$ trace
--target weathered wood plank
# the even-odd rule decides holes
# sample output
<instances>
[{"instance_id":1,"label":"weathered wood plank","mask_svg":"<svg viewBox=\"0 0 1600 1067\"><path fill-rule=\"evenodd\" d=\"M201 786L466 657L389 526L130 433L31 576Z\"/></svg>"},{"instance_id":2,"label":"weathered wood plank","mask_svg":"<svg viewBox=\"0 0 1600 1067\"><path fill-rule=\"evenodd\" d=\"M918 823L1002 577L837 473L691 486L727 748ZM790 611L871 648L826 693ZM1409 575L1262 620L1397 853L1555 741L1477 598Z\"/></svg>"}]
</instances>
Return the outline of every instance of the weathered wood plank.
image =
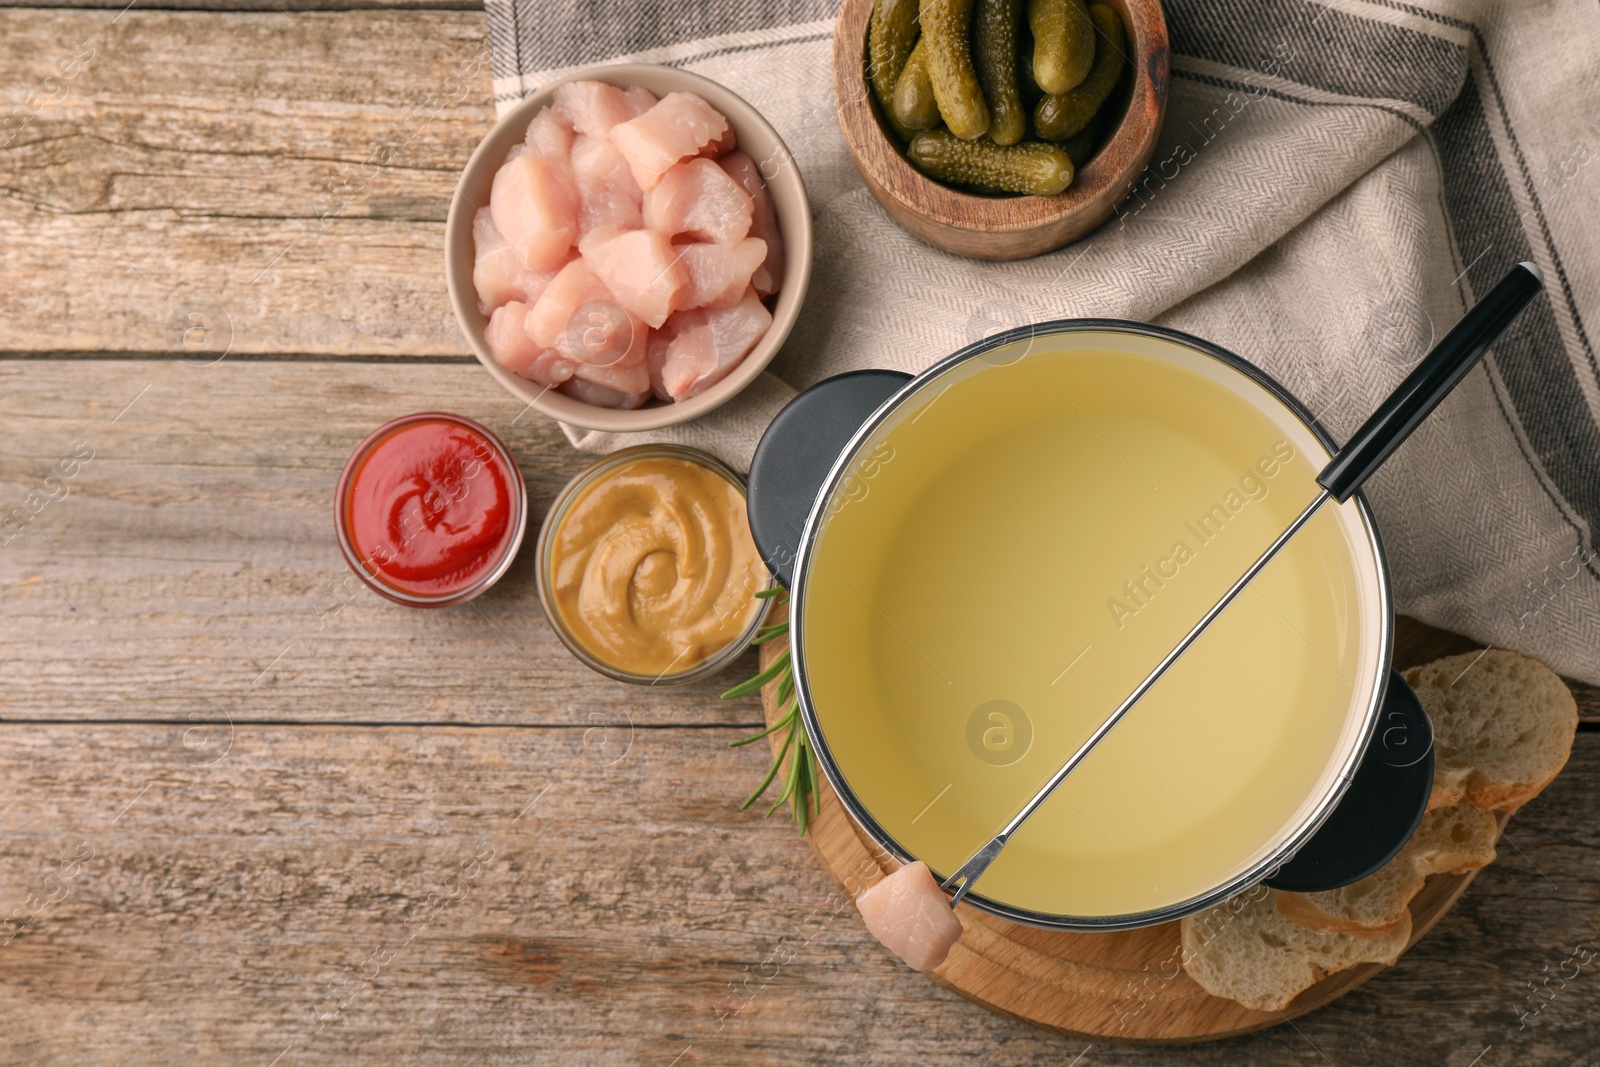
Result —
<instances>
[{"instance_id":1,"label":"weathered wood plank","mask_svg":"<svg viewBox=\"0 0 1600 1067\"><path fill-rule=\"evenodd\" d=\"M613 683L584 668L556 641L537 599L533 566L537 524L559 489L594 458L572 451L553 422L521 406L472 361L457 365L239 362L229 359L210 367L171 361L0 361L0 519L0 590L0 718L217 718L276 721L585 722L591 717L644 724L760 722L756 699L720 703L716 694L756 670L753 653L715 680L680 687L644 688ZM532 526L517 564L496 588L469 605L417 612L384 601L353 580L339 554L332 527L332 496L342 463L363 437L393 416L439 408L474 417L502 436L519 460L530 486ZM61 461L93 450L71 478L49 477Z\"/></svg>"},{"instance_id":2,"label":"weathered wood plank","mask_svg":"<svg viewBox=\"0 0 1600 1067\"><path fill-rule=\"evenodd\" d=\"M132 9L112 22L100 11L0 10L0 149L6 162L0 222L8 238L0 305L10 351L181 351L191 311L227 322L227 341L235 352L465 354L448 307L442 274L442 228L456 176L493 118L485 20L482 11L187 13Z\"/></svg>"},{"instance_id":3,"label":"weathered wood plank","mask_svg":"<svg viewBox=\"0 0 1600 1067\"><path fill-rule=\"evenodd\" d=\"M764 754L724 748L731 730L639 730L614 763L575 729L435 729L240 728L227 755L205 766L169 727L0 724L0 918L0 1009L5 1063L324 1062L654 1064L1070 1063L1085 1047L988 1013L902 967L872 941L788 824L734 810ZM1247 1039L1186 1049L1092 1047L1078 1064L1564 1064L1593 1061L1592 1027L1600 982L1575 949L1600 939L1591 924L1600 906L1600 745L1585 733L1566 775L1513 821L1499 861L1475 882L1458 908L1395 968L1325 1010ZM1530 1003L1527 984L1566 974Z\"/></svg>"}]
</instances>

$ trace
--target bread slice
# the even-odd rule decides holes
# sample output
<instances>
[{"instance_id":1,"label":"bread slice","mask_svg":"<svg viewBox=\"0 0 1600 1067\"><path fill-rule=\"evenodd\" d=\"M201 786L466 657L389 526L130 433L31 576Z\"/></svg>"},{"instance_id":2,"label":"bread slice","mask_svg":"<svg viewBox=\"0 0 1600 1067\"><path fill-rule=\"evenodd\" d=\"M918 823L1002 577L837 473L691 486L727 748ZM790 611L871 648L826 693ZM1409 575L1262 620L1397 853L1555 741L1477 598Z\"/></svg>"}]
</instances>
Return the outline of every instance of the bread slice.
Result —
<instances>
[{"instance_id":1,"label":"bread slice","mask_svg":"<svg viewBox=\"0 0 1600 1067\"><path fill-rule=\"evenodd\" d=\"M1406 680L1415 689L1433 724L1436 769L1430 809L1452 805L1465 801L1479 808L1515 812L1554 779L1570 756L1578 720L1575 699L1559 677L1537 661L1507 650L1493 650L1445 658L1404 672Z\"/></svg>"},{"instance_id":2,"label":"bread slice","mask_svg":"<svg viewBox=\"0 0 1600 1067\"><path fill-rule=\"evenodd\" d=\"M1551 782L1567 762L1576 734L1577 704L1560 678L1536 661L1502 649L1446 658L1404 672L1432 720L1436 761L1434 786L1424 821L1403 851L1380 871L1350 887L1319 894L1277 894L1260 886L1182 921L1183 968L1205 991L1263 1011L1279 1011L1319 979L1364 962L1394 963L1409 943L1413 924L1408 904L1430 874L1473 870L1493 861L1498 829L1491 810L1513 813Z\"/></svg>"},{"instance_id":3,"label":"bread slice","mask_svg":"<svg viewBox=\"0 0 1600 1067\"><path fill-rule=\"evenodd\" d=\"M1363 962L1395 963L1408 944L1412 930L1409 911L1393 929L1369 938L1309 931L1279 913L1272 891L1259 886L1221 904L1182 920L1182 968L1211 995L1229 998L1255 1010L1278 1011L1322 978Z\"/></svg>"},{"instance_id":4,"label":"bread slice","mask_svg":"<svg viewBox=\"0 0 1600 1067\"><path fill-rule=\"evenodd\" d=\"M1310 931L1372 936L1397 927L1408 916L1408 905L1430 875L1473 871L1494 862L1499 831L1495 817L1466 803L1429 811L1403 849L1377 872L1351 885L1329 891L1307 894L1279 892L1276 901L1279 912Z\"/></svg>"},{"instance_id":5,"label":"bread slice","mask_svg":"<svg viewBox=\"0 0 1600 1067\"><path fill-rule=\"evenodd\" d=\"M1259 1011L1282 1011L1294 998L1327 976L1360 963L1394 963L1411 940L1411 913L1407 911L1396 927L1374 937L1353 937L1348 934L1319 934L1279 914L1270 889L1260 885L1182 921L1183 969L1212 997L1225 997Z\"/></svg>"}]
</instances>

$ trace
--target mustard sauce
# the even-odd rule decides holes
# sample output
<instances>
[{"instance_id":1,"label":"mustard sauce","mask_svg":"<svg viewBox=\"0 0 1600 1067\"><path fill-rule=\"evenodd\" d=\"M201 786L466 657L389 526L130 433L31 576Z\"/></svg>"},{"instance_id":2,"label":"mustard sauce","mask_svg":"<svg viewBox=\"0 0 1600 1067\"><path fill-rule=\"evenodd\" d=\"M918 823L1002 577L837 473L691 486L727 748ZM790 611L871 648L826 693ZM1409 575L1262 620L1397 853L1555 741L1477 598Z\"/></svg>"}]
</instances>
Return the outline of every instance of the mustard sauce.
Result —
<instances>
[{"instance_id":1,"label":"mustard sauce","mask_svg":"<svg viewBox=\"0 0 1600 1067\"><path fill-rule=\"evenodd\" d=\"M643 456L606 471L573 502L553 535L551 565L553 601L572 637L595 658L623 672L639 675L673 675L692 669L737 640L763 605L752 596L767 584L767 572L750 534L742 490L715 471L685 459Z\"/></svg>"}]
</instances>

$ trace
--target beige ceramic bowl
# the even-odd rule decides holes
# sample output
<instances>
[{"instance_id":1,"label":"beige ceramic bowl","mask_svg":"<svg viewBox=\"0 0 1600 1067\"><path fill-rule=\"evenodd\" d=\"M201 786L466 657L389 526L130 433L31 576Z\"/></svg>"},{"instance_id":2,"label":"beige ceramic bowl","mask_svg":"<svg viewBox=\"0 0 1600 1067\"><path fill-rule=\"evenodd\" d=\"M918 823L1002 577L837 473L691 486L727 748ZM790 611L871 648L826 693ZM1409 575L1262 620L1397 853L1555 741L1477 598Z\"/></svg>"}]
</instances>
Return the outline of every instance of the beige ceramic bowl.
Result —
<instances>
[{"instance_id":1,"label":"beige ceramic bowl","mask_svg":"<svg viewBox=\"0 0 1600 1067\"><path fill-rule=\"evenodd\" d=\"M471 156L453 195L446 228L446 278L455 315L480 362L506 389L549 417L583 428L611 432L639 432L686 422L718 407L754 380L774 356L797 320L809 279L813 244L811 215L803 180L793 159L777 132L751 105L726 88L702 76L671 67L646 64L623 64L589 69L564 80L594 79L622 87L639 85L660 96L675 91L692 91L727 117L741 148L756 161L768 185L785 247L785 275L772 310L774 322L758 344L728 376L698 396L674 404L652 399L647 406L634 410L614 410L589 405L500 368L484 341L487 317L479 311L472 279L474 256L472 221L477 209L487 203L493 176L513 144L521 140L534 115L552 102L557 81L521 103L498 121Z\"/></svg>"}]
</instances>

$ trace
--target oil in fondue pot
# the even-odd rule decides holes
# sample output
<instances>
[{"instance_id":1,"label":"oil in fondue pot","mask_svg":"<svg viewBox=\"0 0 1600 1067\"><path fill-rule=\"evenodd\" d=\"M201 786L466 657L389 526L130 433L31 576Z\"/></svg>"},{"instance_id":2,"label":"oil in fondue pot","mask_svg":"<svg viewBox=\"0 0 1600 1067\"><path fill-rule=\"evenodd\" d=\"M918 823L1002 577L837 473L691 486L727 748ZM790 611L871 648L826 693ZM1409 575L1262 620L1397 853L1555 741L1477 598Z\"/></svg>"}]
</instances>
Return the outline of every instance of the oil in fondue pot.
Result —
<instances>
[{"instance_id":1,"label":"oil in fondue pot","mask_svg":"<svg viewBox=\"0 0 1600 1067\"><path fill-rule=\"evenodd\" d=\"M858 444L819 521L796 581L803 682L823 742L857 811L903 850L947 875L1003 824L1312 498L1328 452L1282 402L1242 371L1168 339L1108 332L1076 332L1032 338L956 364L899 406ZM1386 610L1374 545L1352 508L1320 512L1026 824L984 876L981 895L1011 912L1090 919L1171 910L1250 872L1313 819L1365 737Z\"/></svg>"}]
</instances>

